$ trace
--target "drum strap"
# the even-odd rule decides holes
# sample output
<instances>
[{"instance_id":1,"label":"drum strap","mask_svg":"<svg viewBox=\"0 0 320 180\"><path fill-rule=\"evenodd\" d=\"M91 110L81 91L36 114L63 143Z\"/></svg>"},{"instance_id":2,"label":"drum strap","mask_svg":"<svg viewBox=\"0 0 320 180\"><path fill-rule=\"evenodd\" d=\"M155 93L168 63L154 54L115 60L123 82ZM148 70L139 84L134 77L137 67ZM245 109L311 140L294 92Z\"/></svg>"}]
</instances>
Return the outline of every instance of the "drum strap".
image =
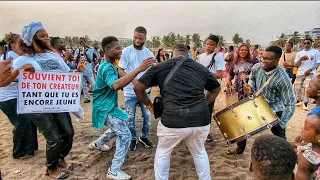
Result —
<instances>
[{"instance_id":1,"label":"drum strap","mask_svg":"<svg viewBox=\"0 0 320 180\"><path fill-rule=\"evenodd\" d=\"M255 96L259 96L262 92L265 87L269 84L271 80L274 76L276 74L275 70L276 72L276 69L267 74L271 74L271 75L268 79L263 85L255 94Z\"/></svg>"}]
</instances>

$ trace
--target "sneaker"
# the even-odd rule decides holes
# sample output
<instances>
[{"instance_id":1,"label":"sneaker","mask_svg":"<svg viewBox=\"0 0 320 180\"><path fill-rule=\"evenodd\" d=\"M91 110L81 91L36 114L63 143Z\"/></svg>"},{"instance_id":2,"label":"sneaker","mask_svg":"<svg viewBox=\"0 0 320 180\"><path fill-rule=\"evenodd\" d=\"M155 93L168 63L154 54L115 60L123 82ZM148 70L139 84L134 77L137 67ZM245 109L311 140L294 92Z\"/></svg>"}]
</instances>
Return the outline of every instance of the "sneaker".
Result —
<instances>
[{"instance_id":1,"label":"sneaker","mask_svg":"<svg viewBox=\"0 0 320 180\"><path fill-rule=\"evenodd\" d=\"M137 145L136 140L132 140L130 146L130 151L132 151L136 150L136 143Z\"/></svg>"},{"instance_id":2,"label":"sneaker","mask_svg":"<svg viewBox=\"0 0 320 180\"><path fill-rule=\"evenodd\" d=\"M90 99L88 100L87 98L84 102L84 103L88 103L92 101Z\"/></svg>"},{"instance_id":3,"label":"sneaker","mask_svg":"<svg viewBox=\"0 0 320 180\"><path fill-rule=\"evenodd\" d=\"M108 172L106 177L109 179L116 180L127 180L131 179L131 176L127 174L123 171L119 170L121 171L116 172L116 173L111 171L109 167Z\"/></svg>"},{"instance_id":4,"label":"sneaker","mask_svg":"<svg viewBox=\"0 0 320 180\"><path fill-rule=\"evenodd\" d=\"M308 105L308 103L303 103L303 109L307 111L309 110Z\"/></svg>"},{"instance_id":5,"label":"sneaker","mask_svg":"<svg viewBox=\"0 0 320 180\"><path fill-rule=\"evenodd\" d=\"M297 101L296 106L298 106L302 105L302 101Z\"/></svg>"},{"instance_id":6,"label":"sneaker","mask_svg":"<svg viewBox=\"0 0 320 180\"><path fill-rule=\"evenodd\" d=\"M155 145L146 138L144 138L140 137L139 140L139 142L143 144L146 148L155 147Z\"/></svg>"},{"instance_id":7,"label":"sneaker","mask_svg":"<svg viewBox=\"0 0 320 180\"><path fill-rule=\"evenodd\" d=\"M98 150L104 152L106 152L111 149L110 148L108 145L104 145L101 147L97 147L96 143L95 142L94 140L93 142L88 145L89 149L92 150Z\"/></svg>"}]
</instances>

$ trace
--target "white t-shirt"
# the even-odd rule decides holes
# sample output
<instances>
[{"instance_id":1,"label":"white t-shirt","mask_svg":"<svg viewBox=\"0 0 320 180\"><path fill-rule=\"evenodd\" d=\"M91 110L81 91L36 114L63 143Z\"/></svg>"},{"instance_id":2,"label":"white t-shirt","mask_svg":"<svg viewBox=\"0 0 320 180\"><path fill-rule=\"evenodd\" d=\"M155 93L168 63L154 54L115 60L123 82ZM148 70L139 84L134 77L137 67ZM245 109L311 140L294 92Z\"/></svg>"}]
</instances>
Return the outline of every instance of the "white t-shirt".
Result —
<instances>
[{"instance_id":1,"label":"white t-shirt","mask_svg":"<svg viewBox=\"0 0 320 180\"><path fill-rule=\"evenodd\" d=\"M33 65L36 71L49 71L64 72L68 72L71 70L70 69L64 61L59 54L51 52L47 52L49 53L40 53L33 55L35 56L31 56L25 55L27 56L21 56L14 61L13 63L13 67L16 68L23 66L21 65L29 64Z\"/></svg>"},{"instance_id":2,"label":"white t-shirt","mask_svg":"<svg viewBox=\"0 0 320 180\"><path fill-rule=\"evenodd\" d=\"M218 69L224 71L225 69L225 63L223 55L221 53L217 53L214 58L215 62L214 65L208 70L212 73L216 73ZM214 53L212 53L208 55L205 53L203 53L198 56L198 62L206 67L208 66L211 60Z\"/></svg>"},{"instance_id":3,"label":"white t-shirt","mask_svg":"<svg viewBox=\"0 0 320 180\"><path fill-rule=\"evenodd\" d=\"M295 62L298 62L300 58L306 55L307 57L308 55L308 60L304 61L301 61L301 63L298 69L297 75L303 75L307 70L312 68L313 67L315 63L320 63L320 52L318 50L314 49L310 49L309 51L303 50L299 51L296 55ZM316 74L316 69L311 72L311 73Z\"/></svg>"},{"instance_id":4,"label":"white t-shirt","mask_svg":"<svg viewBox=\"0 0 320 180\"><path fill-rule=\"evenodd\" d=\"M12 82L11 84L5 87L1 87L0 90L0 102L2 102L17 98L18 96L18 83L16 82ZM13 58L13 62L20 56L13 51L9 51L7 55L9 56L7 57L11 57ZM0 61L4 60L3 59L3 54L0 58Z\"/></svg>"},{"instance_id":5,"label":"white t-shirt","mask_svg":"<svg viewBox=\"0 0 320 180\"><path fill-rule=\"evenodd\" d=\"M143 61L144 60L151 57L154 57L154 54L148 49L144 47L142 50L136 50L132 45L128 47L123 49L121 58L119 63L119 67L123 69L124 69L127 74L130 73L140 66ZM125 98L126 97L135 97L136 95L133 89L133 85L134 84L130 83L125 87L123 89ZM144 73L143 71L136 76L136 79L139 79ZM151 91L150 90L150 88L145 91L147 92Z\"/></svg>"}]
</instances>

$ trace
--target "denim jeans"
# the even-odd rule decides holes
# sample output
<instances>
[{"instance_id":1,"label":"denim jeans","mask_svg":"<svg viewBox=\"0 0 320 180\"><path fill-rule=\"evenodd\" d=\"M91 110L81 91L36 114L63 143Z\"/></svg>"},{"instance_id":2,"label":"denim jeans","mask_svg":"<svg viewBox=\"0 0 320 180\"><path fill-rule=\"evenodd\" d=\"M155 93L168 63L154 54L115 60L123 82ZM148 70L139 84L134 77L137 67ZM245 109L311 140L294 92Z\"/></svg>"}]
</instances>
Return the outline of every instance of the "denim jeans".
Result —
<instances>
[{"instance_id":1,"label":"denim jeans","mask_svg":"<svg viewBox=\"0 0 320 180\"><path fill-rule=\"evenodd\" d=\"M170 162L171 154L175 146L179 144L179 143L184 140L192 156L195 165L199 180L211 180L209 160L204 144L206 140L210 130L210 124L206 126L197 127L179 128L171 128L165 127L159 120L157 128L157 135L159 140L155 156L154 166L155 176L155 180L168 180L169 176Z\"/></svg>"},{"instance_id":2,"label":"denim jeans","mask_svg":"<svg viewBox=\"0 0 320 180\"><path fill-rule=\"evenodd\" d=\"M139 105L141 109L143 120L142 134L141 137L146 138L149 132L151 122L150 121L150 112L149 110L145 108L144 104L140 102L139 101L137 97L125 97L125 105L126 111L129 116L128 122L128 126L131 132L132 136L132 140L136 140L137 135L136 130L135 118L136 112L136 106ZM150 98L150 95L147 96Z\"/></svg>"},{"instance_id":3,"label":"denim jeans","mask_svg":"<svg viewBox=\"0 0 320 180\"><path fill-rule=\"evenodd\" d=\"M17 99L11 99L11 100L0 102L0 108L7 116L9 120L14 127L13 132L13 156L16 160L17 159L25 155L34 155L34 151L38 150L37 133L37 129L35 125L31 122L31 114L18 114L16 113L17 103Z\"/></svg>"},{"instance_id":4,"label":"denim jeans","mask_svg":"<svg viewBox=\"0 0 320 180\"><path fill-rule=\"evenodd\" d=\"M296 76L295 85L296 97L297 101L302 101L302 89L306 90L309 85L310 81L314 76L314 74L309 74L308 76L304 75L298 75ZM308 99L309 99L305 94L303 100L306 103L308 103ZM303 84L304 84L304 88L303 89Z\"/></svg>"},{"instance_id":5,"label":"denim jeans","mask_svg":"<svg viewBox=\"0 0 320 180\"><path fill-rule=\"evenodd\" d=\"M70 114L67 112L65 113L53 113L33 114L32 122L38 127L40 133L42 133L46 140L46 158L47 160L46 165L49 170L55 170L58 166L59 160L63 160L69 153L72 147L73 139L74 135L74 131L71 120Z\"/></svg>"},{"instance_id":6,"label":"denim jeans","mask_svg":"<svg viewBox=\"0 0 320 180\"><path fill-rule=\"evenodd\" d=\"M95 85L95 83L94 76L82 76L82 87L83 93L85 97L86 100L90 100L90 96L88 90L87 81L88 81L92 88L93 89Z\"/></svg>"},{"instance_id":7,"label":"denim jeans","mask_svg":"<svg viewBox=\"0 0 320 180\"><path fill-rule=\"evenodd\" d=\"M105 125L109 127L109 129L100 137L95 141L97 146L102 146L108 142L111 139L116 136L118 137L116 141L116 148L114 156L110 170L113 172L118 172L123 164L131 142L131 134L129 129L126 124L126 122L110 115L108 115Z\"/></svg>"}]
</instances>

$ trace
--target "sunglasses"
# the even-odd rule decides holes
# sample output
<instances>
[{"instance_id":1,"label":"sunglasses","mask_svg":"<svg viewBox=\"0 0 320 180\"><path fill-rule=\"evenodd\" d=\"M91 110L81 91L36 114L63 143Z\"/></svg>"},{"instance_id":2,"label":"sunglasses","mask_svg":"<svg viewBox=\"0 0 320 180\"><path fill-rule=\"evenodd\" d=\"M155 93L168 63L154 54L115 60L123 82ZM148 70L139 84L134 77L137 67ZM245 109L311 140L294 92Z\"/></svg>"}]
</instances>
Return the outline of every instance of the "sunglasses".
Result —
<instances>
[{"instance_id":1,"label":"sunglasses","mask_svg":"<svg viewBox=\"0 0 320 180\"><path fill-rule=\"evenodd\" d=\"M304 42L304 44L311 44L311 42Z\"/></svg>"}]
</instances>

